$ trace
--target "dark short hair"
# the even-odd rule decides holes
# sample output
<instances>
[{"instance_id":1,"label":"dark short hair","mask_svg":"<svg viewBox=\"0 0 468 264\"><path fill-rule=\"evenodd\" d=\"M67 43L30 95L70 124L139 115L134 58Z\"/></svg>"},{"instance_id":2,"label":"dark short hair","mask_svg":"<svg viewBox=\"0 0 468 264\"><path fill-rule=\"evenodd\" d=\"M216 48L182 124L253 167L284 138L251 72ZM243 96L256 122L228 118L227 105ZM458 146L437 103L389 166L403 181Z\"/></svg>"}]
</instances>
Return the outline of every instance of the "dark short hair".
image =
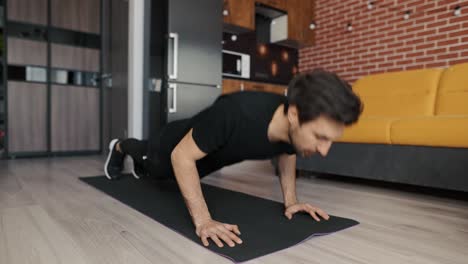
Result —
<instances>
[{"instance_id":1,"label":"dark short hair","mask_svg":"<svg viewBox=\"0 0 468 264\"><path fill-rule=\"evenodd\" d=\"M316 69L311 72L298 74L293 79L289 84L287 92L288 104L297 106L300 124L316 119L321 115L325 115L334 120L346 125L350 125L356 122L363 110L363 106L360 99L352 90L351 85L337 76L337 74L320 69ZM286 115L288 107L286 104L284 112Z\"/></svg>"}]
</instances>

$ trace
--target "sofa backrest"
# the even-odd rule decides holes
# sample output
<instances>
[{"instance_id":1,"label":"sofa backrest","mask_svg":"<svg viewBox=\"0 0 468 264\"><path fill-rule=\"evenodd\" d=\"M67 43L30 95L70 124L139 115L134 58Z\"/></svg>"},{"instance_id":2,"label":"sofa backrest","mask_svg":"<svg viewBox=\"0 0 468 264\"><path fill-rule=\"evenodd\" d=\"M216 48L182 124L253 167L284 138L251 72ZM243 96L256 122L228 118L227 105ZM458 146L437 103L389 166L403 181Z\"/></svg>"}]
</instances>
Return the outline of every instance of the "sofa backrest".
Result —
<instances>
[{"instance_id":1,"label":"sofa backrest","mask_svg":"<svg viewBox=\"0 0 468 264\"><path fill-rule=\"evenodd\" d=\"M435 115L468 115L468 63L465 63L452 66L446 69L443 73L439 84L438 93L436 100L436 104Z\"/></svg>"},{"instance_id":2,"label":"sofa backrest","mask_svg":"<svg viewBox=\"0 0 468 264\"><path fill-rule=\"evenodd\" d=\"M423 69L421 70L413 70L378 74L366 76L360 79L353 85L353 89L361 98L364 104L363 116L407 117L408 116L430 116L434 114L435 108L435 98L437 93L437 89L443 69Z\"/></svg>"}]
</instances>

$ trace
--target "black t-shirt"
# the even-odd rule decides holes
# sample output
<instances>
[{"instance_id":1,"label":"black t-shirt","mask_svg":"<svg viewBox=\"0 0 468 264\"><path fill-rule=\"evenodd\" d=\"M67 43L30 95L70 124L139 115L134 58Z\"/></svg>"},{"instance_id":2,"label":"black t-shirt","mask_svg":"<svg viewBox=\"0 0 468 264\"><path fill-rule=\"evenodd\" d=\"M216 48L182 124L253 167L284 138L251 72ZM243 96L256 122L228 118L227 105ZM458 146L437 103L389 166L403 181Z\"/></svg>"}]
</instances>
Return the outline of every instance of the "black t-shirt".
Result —
<instances>
[{"instance_id":1,"label":"black t-shirt","mask_svg":"<svg viewBox=\"0 0 468 264\"><path fill-rule=\"evenodd\" d=\"M271 93L255 92L248 91L229 94L221 96L209 107L197 114L193 118L175 121L168 124L163 128L155 143L151 144L149 155L150 160L156 160L158 168L158 173L173 173L170 158L171 152L184 136L193 128L192 136L198 147L208 155L196 162L200 178L225 166L245 160L257 160L268 159L283 153L295 154L293 146L284 142L269 142L268 137L268 126L277 107L287 102L287 97Z\"/></svg>"}]
</instances>

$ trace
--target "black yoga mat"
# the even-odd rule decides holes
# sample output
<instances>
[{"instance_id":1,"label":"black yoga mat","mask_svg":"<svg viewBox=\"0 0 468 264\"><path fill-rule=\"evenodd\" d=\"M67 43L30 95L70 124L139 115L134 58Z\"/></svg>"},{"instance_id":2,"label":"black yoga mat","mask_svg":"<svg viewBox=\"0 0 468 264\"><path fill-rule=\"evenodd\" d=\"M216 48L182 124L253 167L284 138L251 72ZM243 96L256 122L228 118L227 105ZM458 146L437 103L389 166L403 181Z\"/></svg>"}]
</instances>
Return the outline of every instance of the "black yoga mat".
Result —
<instances>
[{"instance_id":1,"label":"black yoga mat","mask_svg":"<svg viewBox=\"0 0 468 264\"><path fill-rule=\"evenodd\" d=\"M359 224L354 220L333 216L328 220L321 219L318 223L309 215L302 213L295 214L290 221L284 215L284 207L282 203L216 187L202 183L202 188L208 207L213 218L218 221L238 225L240 230L243 243L232 248L225 244L223 248L218 248L214 242L209 239L210 245L206 248L237 263L249 260L291 247L304 241L314 236L324 235L345 229ZM172 180L157 182L145 180L137 180L132 177L125 177L116 181L109 181L105 176L79 178L83 181L150 217L187 238L204 247L194 228L176 182Z\"/></svg>"}]
</instances>

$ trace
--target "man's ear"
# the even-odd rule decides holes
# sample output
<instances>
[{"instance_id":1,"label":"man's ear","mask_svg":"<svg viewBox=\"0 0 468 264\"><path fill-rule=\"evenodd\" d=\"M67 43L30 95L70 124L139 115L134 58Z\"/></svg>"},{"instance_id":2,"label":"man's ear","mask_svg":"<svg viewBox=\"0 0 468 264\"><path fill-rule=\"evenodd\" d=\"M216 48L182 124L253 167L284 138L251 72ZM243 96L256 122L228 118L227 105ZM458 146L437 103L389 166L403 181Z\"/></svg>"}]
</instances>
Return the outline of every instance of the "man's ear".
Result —
<instances>
[{"instance_id":1,"label":"man's ear","mask_svg":"<svg viewBox=\"0 0 468 264\"><path fill-rule=\"evenodd\" d=\"M288 108L288 112L287 112L289 123L293 125L297 125L299 120L298 119L298 110L296 106L297 105L290 105Z\"/></svg>"}]
</instances>

